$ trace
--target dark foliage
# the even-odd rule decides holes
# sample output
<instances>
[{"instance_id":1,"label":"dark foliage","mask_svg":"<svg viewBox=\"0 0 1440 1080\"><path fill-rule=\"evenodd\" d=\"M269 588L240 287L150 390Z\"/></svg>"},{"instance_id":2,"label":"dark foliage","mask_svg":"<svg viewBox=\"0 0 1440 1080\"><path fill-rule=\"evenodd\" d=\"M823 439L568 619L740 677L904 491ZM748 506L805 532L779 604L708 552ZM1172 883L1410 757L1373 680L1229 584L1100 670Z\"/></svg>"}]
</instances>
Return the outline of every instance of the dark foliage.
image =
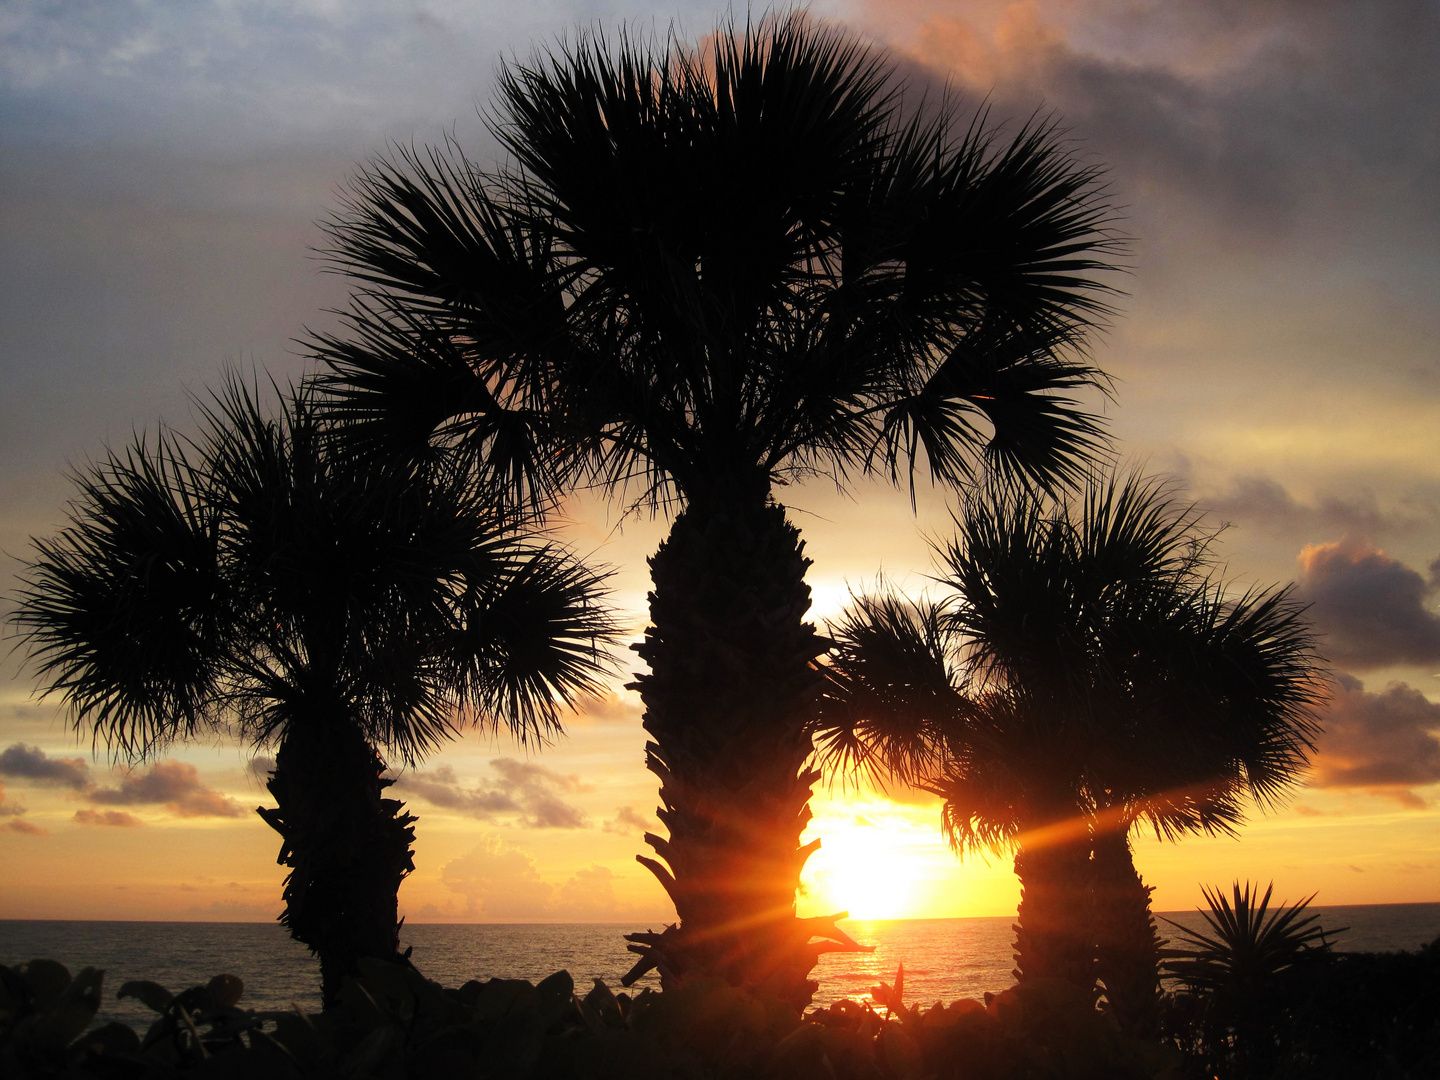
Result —
<instances>
[{"instance_id":1,"label":"dark foliage","mask_svg":"<svg viewBox=\"0 0 1440 1080\"><path fill-rule=\"evenodd\" d=\"M1105 385L1084 354L1089 331L1108 314L1109 275L1120 253L1100 177L1043 117L1005 132L947 96L920 102L881 55L799 13L723 23L705 45L592 34L502 69L491 125L509 164L488 171L455 147L400 150L363 171L331 228L333 266L358 286L345 335L316 341L332 406L352 449L410 460L457 460L481 487L522 505L545 506L566 489L587 484L652 507L684 506L653 566L652 625L642 650L652 669L638 680L669 837L647 837L658 858L643 858L678 904L679 927L631 942L669 985L708 973L805 1004L815 950L793 912L812 777L808 731L819 691L812 662L823 646L804 618L810 600L797 533L771 501L772 485L819 474L841 484L856 473L964 484L981 462L1050 487L1073 479L1106 439L1082 398Z\"/></svg>"},{"instance_id":2,"label":"dark foliage","mask_svg":"<svg viewBox=\"0 0 1440 1080\"><path fill-rule=\"evenodd\" d=\"M78 729L132 762L204 733L225 733L277 751L269 789L279 805L260 814L284 838L279 860L289 867L282 922L320 956L325 993L331 998L360 956L395 957L398 938L396 891L411 868L412 816L385 794L383 751L411 763L465 726L507 730L530 741L555 733L563 704L597 686L615 629L598 602L604 580L566 552L525 531L454 469L365 461L336 453L331 430L307 390L287 398L278 417L264 415L253 392L233 379L203 409L207 427L198 441L165 432L82 472L69 526L54 539L38 540L14 617L46 693L60 697Z\"/></svg>"},{"instance_id":3,"label":"dark foliage","mask_svg":"<svg viewBox=\"0 0 1440 1080\"><path fill-rule=\"evenodd\" d=\"M942 598L913 602L890 591L859 597L829 631L836 642L816 738L828 765L842 771L863 767L881 780L927 789L943 798L942 824L957 852L1014 850L1023 891L1017 938L1017 975L1066 978L1087 992L1099 977L1116 1017L1128 1030L1152 1033L1157 1019L1159 940L1149 910L1149 891L1136 873L1127 836L1141 822L1172 839L1187 831L1233 832L1249 800L1270 804L1298 781L1311 747L1321 674L1312 633L1287 589L1232 591L1218 578L1198 516L1159 481L1115 475L1093 478L1079 498L1051 498L997 479L969 495L956 518L956 537L940 547Z\"/></svg>"},{"instance_id":4,"label":"dark foliage","mask_svg":"<svg viewBox=\"0 0 1440 1080\"><path fill-rule=\"evenodd\" d=\"M722 980L693 980L675 991L614 994L599 981L582 996L564 971L537 984L500 978L444 990L411 968L364 960L360 977L347 981L336 1005L320 1014L252 1012L238 1007L244 985L229 975L175 996L153 983L127 983L119 993L139 998L159 1015L144 1035L118 1023L85 1031L99 1004L102 973L87 968L74 982L58 963L37 961L11 969L0 967L0 1064L7 1079L106 1077L146 1080L183 1076L268 1080L512 1078L516 1080L1147 1080L1170 1076L1179 1059L1174 1050L1125 1038L1073 990L1055 982L1014 989L980 1002L971 1000L914 1009L892 1000L883 1013L849 1000L800 1018L788 1004L746 993Z\"/></svg>"}]
</instances>

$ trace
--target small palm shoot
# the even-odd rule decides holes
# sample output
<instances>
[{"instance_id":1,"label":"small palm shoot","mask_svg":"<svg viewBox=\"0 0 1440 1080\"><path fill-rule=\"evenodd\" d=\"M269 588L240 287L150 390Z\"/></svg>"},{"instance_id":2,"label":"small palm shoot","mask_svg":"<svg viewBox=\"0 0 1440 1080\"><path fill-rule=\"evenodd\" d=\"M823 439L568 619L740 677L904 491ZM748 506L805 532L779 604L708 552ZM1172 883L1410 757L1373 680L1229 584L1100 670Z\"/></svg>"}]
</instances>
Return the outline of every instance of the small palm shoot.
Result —
<instances>
[{"instance_id":1,"label":"small palm shoot","mask_svg":"<svg viewBox=\"0 0 1440 1080\"><path fill-rule=\"evenodd\" d=\"M1233 883L1233 902L1218 889L1202 888L1209 910L1201 912L1214 935L1189 930L1169 919L1164 920L1177 929L1185 947L1167 950L1166 974L1179 980L1188 990L1197 993L1258 989L1292 966L1309 950L1330 948L1317 913L1306 911L1315 894L1292 906L1268 910L1274 883L1259 897L1257 885Z\"/></svg>"}]
</instances>

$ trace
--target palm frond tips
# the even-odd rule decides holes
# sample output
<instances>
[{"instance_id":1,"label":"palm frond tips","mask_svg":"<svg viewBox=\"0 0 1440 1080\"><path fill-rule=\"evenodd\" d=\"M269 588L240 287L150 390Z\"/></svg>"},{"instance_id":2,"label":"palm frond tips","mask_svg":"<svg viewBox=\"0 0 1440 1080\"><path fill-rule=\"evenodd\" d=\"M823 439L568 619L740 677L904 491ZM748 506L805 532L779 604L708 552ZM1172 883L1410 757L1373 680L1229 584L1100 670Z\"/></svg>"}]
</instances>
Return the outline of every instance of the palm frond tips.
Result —
<instances>
[{"instance_id":1,"label":"palm frond tips","mask_svg":"<svg viewBox=\"0 0 1440 1080\"><path fill-rule=\"evenodd\" d=\"M142 437L133 446L76 476L79 492L70 509L70 524L55 538L34 541L36 554L24 573L13 622L27 645L45 694L57 694L70 711L77 728L91 728L94 737L128 758L140 758L217 722L222 703L223 660L233 638L217 545L223 522L205 474L194 468L175 439L164 434L152 442Z\"/></svg>"},{"instance_id":2,"label":"palm frond tips","mask_svg":"<svg viewBox=\"0 0 1440 1080\"><path fill-rule=\"evenodd\" d=\"M227 728L261 744L298 726L345 726L408 762L433 749L462 721L506 728L523 739L555 731L557 706L587 692L610 667L614 625L601 603L605 577L559 549L540 543L462 470L341 452L309 386L286 396L278 415L265 415L254 390L233 378L200 409L206 431L191 443L164 434L156 445L142 441L82 476L70 527L54 539L38 541L15 618L46 692L60 694L76 724L127 757L140 757L206 726Z\"/></svg>"},{"instance_id":3,"label":"palm frond tips","mask_svg":"<svg viewBox=\"0 0 1440 1080\"><path fill-rule=\"evenodd\" d=\"M1209 911L1201 911L1211 933L1192 931L1171 920L1164 920L1177 930L1184 946L1166 951L1165 971L1194 992L1259 989L1296 963L1306 951L1329 948L1324 929L1318 925L1319 914L1305 910L1314 899L1313 895L1290 907L1267 910L1274 888L1272 882L1261 897L1248 881L1242 886L1237 880L1232 887L1233 902L1218 889L1201 886Z\"/></svg>"},{"instance_id":4,"label":"palm frond tips","mask_svg":"<svg viewBox=\"0 0 1440 1080\"><path fill-rule=\"evenodd\" d=\"M827 631L835 645L824 671L827 681L814 732L820 764L842 776L858 771L883 786L888 780L913 785L940 769L942 734L964 715L968 704L958 688L953 645L945 630L943 605L910 603L892 592L873 597L857 597L838 621L828 624Z\"/></svg>"},{"instance_id":5,"label":"palm frond tips","mask_svg":"<svg viewBox=\"0 0 1440 1080\"><path fill-rule=\"evenodd\" d=\"M941 586L950 591L939 604L915 605L889 592L857 599L830 631L837 644L827 669L830 685L820 743L827 767L879 771L945 797L945 829L958 848L1003 846L1019 829L1070 816L1096 830L1128 829L1144 820L1163 838L1194 831L1228 833L1240 826L1248 800L1270 806L1298 782L1311 751L1323 675L1311 630L1287 589L1230 592L1214 572L1209 533L1195 511L1163 483L1133 473L1093 477L1075 498L1047 497L1005 477L991 477L968 496L955 518L955 536L940 547Z\"/></svg>"},{"instance_id":6,"label":"palm frond tips","mask_svg":"<svg viewBox=\"0 0 1440 1080\"><path fill-rule=\"evenodd\" d=\"M492 125L511 163L486 173L452 144L429 150L399 148L362 171L330 226L332 267L354 280L360 297L350 319L354 340L317 339L338 413L355 424L359 441L468 455L506 491L548 494L576 481L639 490L651 502L702 495L717 471L771 481L820 474L842 481L857 471L912 478L922 456L934 481L963 485L984 464L1051 486L1075 482L1084 463L1106 452L1106 433L1085 401L1106 379L1085 358L1085 341L1109 312L1109 276L1122 258L1102 180L1046 122L1032 122L1005 140L983 112L968 114L949 96L938 107L916 107L885 57L798 14L724 26L698 51L668 40L592 35L502 70Z\"/></svg>"}]
</instances>

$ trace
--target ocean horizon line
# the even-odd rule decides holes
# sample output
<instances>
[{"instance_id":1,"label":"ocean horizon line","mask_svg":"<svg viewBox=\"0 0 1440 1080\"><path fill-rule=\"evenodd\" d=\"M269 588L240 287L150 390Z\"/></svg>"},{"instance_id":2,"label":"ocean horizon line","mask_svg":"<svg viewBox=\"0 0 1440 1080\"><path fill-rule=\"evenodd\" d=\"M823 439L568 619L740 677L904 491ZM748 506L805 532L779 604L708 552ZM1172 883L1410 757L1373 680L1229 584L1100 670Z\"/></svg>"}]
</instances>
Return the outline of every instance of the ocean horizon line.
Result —
<instances>
[{"instance_id":1,"label":"ocean horizon line","mask_svg":"<svg viewBox=\"0 0 1440 1080\"><path fill-rule=\"evenodd\" d=\"M150 925L271 925L278 921L278 914L275 918L221 919L200 916L145 919L121 918L83 918L0 916L0 923L105 924ZM632 927L647 920L643 917L621 920L505 920L463 919L434 920L402 919L403 927L440 926L517 927L610 927ZM899 917L871 917L851 916L839 921L853 923L909 923L1007 919L1018 918L1015 912L986 915ZM1422 907L1440 905L1440 899L1426 901L1408 901L1354 904L1310 904L1308 910L1318 912L1337 909ZM1198 907L1152 910L1154 916L1191 915L1206 909ZM658 917L650 922L671 922L672 918ZM1291 903L1281 903L1279 907L1292 907Z\"/></svg>"}]
</instances>

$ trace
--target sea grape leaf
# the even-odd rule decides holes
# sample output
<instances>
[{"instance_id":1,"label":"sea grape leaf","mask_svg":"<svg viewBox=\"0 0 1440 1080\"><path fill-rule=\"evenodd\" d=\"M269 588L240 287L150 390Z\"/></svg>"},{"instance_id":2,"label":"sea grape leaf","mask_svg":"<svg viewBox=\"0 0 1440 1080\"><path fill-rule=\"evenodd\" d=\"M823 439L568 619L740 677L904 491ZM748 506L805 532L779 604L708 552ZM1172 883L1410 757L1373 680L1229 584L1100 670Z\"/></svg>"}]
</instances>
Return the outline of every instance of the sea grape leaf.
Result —
<instances>
[{"instance_id":1,"label":"sea grape leaf","mask_svg":"<svg viewBox=\"0 0 1440 1080\"><path fill-rule=\"evenodd\" d=\"M240 978L229 974L221 974L213 977L208 983L206 988L218 1008L233 1008L243 996L244 990L244 983Z\"/></svg>"},{"instance_id":2,"label":"sea grape leaf","mask_svg":"<svg viewBox=\"0 0 1440 1080\"><path fill-rule=\"evenodd\" d=\"M36 1037L43 1041L65 1046L72 1042L88 1028L100 1006L103 971L87 967L69 983L60 996L38 1019L35 1029Z\"/></svg>"},{"instance_id":3,"label":"sea grape leaf","mask_svg":"<svg viewBox=\"0 0 1440 1080\"><path fill-rule=\"evenodd\" d=\"M117 994L117 998L134 997L157 1013L163 1013L173 1001L174 995L159 984L148 980L131 980L123 984Z\"/></svg>"},{"instance_id":4,"label":"sea grape leaf","mask_svg":"<svg viewBox=\"0 0 1440 1080\"><path fill-rule=\"evenodd\" d=\"M63 965L55 961L44 959L34 959L23 966L23 975L38 1010L45 1010L57 1002L71 983L70 973Z\"/></svg>"}]
</instances>

